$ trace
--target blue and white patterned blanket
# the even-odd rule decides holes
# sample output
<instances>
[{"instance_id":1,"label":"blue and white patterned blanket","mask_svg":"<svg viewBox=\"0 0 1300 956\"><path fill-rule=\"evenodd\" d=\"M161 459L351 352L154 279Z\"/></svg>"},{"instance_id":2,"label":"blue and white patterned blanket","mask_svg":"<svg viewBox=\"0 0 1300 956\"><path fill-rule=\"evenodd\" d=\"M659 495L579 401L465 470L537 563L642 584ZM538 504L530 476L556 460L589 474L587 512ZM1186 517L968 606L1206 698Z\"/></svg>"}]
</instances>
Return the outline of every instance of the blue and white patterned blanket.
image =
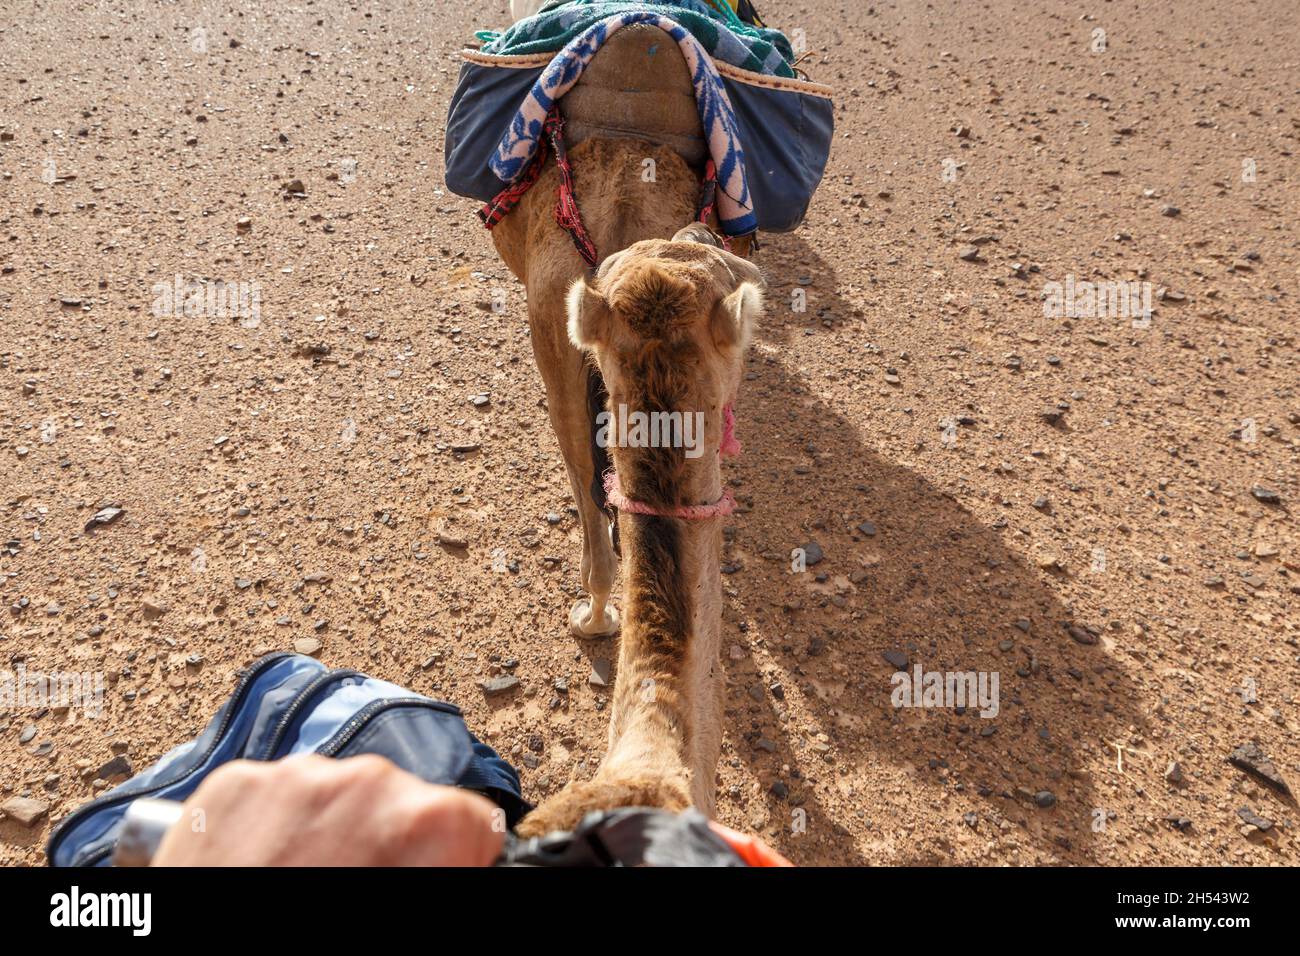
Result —
<instances>
[{"instance_id":1,"label":"blue and white patterned blanket","mask_svg":"<svg viewBox=\"0 0 1300 956\"><path fill-rule=\"evenodd\" d=\"M541 74L517 112L490 163L491 171L503 181L512 182L524 172L538 147L548 111L574 85L599 48L618 29L632 24L647 23L664 30L679 44L691 74L705 138L716 169L718 214L723 232L736 237L754 232L758 225L746 178L744 158L735 113L719 73L706 49L687 28L664 14L631 10L602 19L583 31L564 47Z\"/></svg>"}]
</instances>

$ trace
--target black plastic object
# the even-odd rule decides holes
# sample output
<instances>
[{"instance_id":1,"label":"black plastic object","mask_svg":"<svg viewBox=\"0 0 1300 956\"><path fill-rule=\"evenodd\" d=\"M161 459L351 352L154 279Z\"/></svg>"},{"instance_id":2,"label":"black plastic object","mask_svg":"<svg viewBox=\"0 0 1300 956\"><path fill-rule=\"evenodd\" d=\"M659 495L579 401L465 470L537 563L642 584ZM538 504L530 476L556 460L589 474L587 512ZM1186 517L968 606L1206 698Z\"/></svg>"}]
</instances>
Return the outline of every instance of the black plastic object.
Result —
<instances>
[{"instance_id":1,"label":"black plastic object","mask_svg":"<svg viewBox=\"0 0 1300 956\"><path fill-rule=\"evenodd\" d=\"M745 863L731 847L710 828L706 817L693 809L678 813L642 808L625 808L589 813L574 831L553 833L525 840L509 836L498 866L578 867L745 867Z\"/></svg>"}]
</instances>

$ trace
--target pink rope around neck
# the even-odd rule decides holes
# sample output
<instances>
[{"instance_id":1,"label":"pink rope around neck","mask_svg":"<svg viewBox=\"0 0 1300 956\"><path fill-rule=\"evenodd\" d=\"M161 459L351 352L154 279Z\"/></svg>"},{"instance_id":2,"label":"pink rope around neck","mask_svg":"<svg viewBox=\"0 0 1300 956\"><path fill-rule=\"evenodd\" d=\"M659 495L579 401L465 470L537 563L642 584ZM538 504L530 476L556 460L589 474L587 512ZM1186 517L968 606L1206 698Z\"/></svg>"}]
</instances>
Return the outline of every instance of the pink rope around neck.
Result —
<instances>
[{"instance_id":1,"label":"pink rope around neck","mask_svg":"<svg viewBox=\"0 0 1300 956\"><path fill-rule=\"evenodd\" d=\"M722 496L716 503L705 505L679 505L663 511L643 502L628 498L623 492L617 475L611 470L605 474L604 483L607 500L622 512L652 516L677 518L687 520L699 520L730 515L734 512L736 505L735 499L729 489L724 488Z\"/></svg>"}]
</instances>

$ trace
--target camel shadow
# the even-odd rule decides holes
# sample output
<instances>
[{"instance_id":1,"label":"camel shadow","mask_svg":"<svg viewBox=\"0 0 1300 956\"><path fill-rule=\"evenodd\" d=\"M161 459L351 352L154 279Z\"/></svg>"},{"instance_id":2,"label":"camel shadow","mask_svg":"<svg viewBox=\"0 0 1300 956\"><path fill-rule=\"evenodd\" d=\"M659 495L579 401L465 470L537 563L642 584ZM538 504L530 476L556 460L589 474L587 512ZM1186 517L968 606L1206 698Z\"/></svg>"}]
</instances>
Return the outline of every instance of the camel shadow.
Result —
<instances>
[{"instance_id":1,"label":"camel shadow","mask_svg":"<svg viewBox=\"0 0 1300 956\"><path fill-rule=\"evenodd\" d=\"M818 306L798 315L772 306L749 357L738 407L745 454L725 470L743 507L728 529L725 550L723 656L729 679L721 808L762 835L798 864L954 863L954 845L970 840L972 849L1006 839L1037 850L1032 857L1081 864L1095 862L1090 846L1108 818L1104 797L1089 779L1083 758L1145 729L1136 689L1107 654L1106 639L1061 603L1038 568L949 494L874 450L840 410L813 394L791 361L790 336L826 334L826 322L860 325L865 344L877 315L854 319L852 307L834 295L834 272L796 236L771 237L759 259L767 271L770 302L779 303L795 283L813 285ZM894 706L892 675L922 671L972 673L998 679L997 714L981 717L981 706ZM747 764L763 790L757 799L726 790L726 764ZM928 799L942 822L915 821L915 808ZM936 432L932 454L961 454L941 446ZM795 571L796 549L802 549L807 570ZM849 812L826 810L828 794Z\"/></svg>"}]
</instances>

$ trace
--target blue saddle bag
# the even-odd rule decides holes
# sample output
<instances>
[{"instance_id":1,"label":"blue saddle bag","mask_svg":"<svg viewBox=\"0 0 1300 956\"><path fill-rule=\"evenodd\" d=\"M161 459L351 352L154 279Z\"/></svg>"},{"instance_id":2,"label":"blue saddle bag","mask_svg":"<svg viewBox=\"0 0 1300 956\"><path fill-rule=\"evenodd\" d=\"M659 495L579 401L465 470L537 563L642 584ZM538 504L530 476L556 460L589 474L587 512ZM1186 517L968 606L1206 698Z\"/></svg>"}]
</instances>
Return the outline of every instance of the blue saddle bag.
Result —
<instances>
[{"instance_id":1,"label":"blue saddle bag","mask_svg":"<svg viewBox=\"0 0 1300 956\"><path fill-rule=\"evenodd\" d=\"M123 818L132 801L143 796L183 802L209 773L226 762L239 759L274 760L295 754L313 752L338 759L368 753L382 756L429 783L458 786L483 793L503 808L510 828L531 808L522 798L515 769L469 732L458 708L352 670L328 668L313 658L278 652L261 658L245 671L232 694L198 737L173 749L146 770L65 817L48 839L47 858L51 866L109 866Z\"/></svg>"}]
</instances>

